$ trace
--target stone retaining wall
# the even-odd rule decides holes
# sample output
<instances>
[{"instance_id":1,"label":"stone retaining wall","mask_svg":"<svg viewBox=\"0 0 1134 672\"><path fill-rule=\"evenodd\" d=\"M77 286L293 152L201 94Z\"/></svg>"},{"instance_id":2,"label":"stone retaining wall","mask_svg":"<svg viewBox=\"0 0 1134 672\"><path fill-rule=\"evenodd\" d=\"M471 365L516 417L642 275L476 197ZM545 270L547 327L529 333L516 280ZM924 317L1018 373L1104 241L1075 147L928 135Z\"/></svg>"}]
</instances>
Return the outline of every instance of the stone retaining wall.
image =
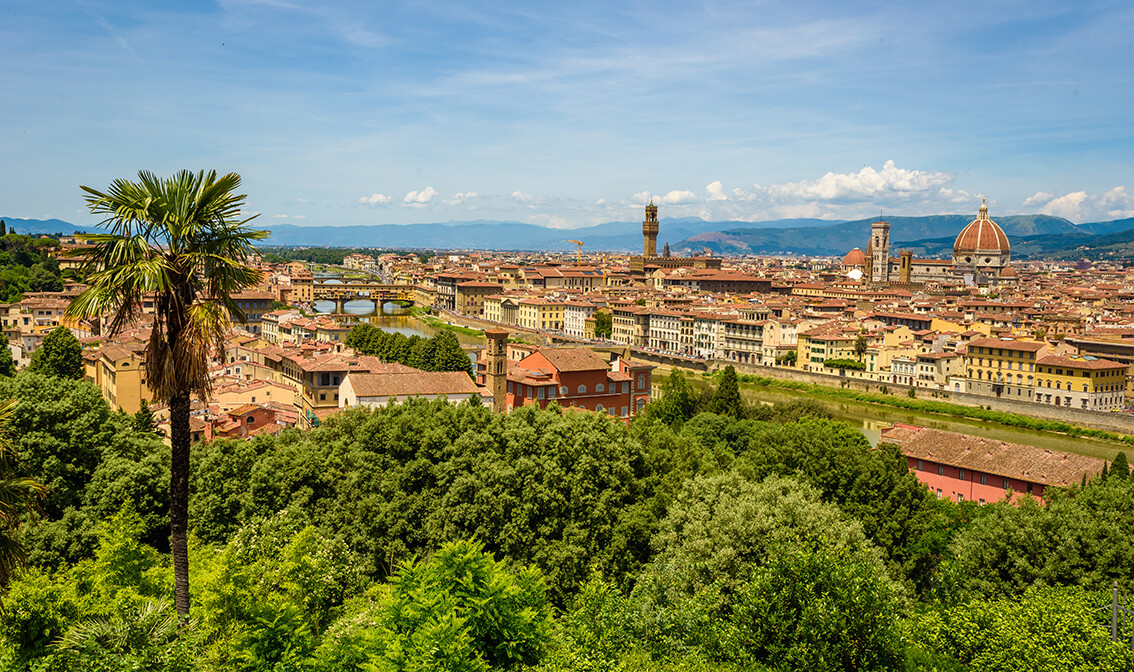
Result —
<instances>
[{"instance_id":1,"label":"stone retaining wall","mask_svg":"<svg viewBox=\"0 0 1134 672\"><path fill-rule=\"evenodd\" d=\"M1065 422L1086 427L1134 435L1134 415L1114 412L1094 412L1080 409L949 391L938 391L917 387L918 398L943 401L963 406L978 407L989 407L993 410ZM884 384L891 395L907 396L910 386L859 379L851 375L859 372L847 371L848 376L816 373L787 368L739 364L722 360L713 360L709 369L716 370L732 364L737 372L784 380L790 380L834 387L844 386L858 390L878 392ZM933 397L934 391L939 396Z\"/></svg>"}]
</instances>

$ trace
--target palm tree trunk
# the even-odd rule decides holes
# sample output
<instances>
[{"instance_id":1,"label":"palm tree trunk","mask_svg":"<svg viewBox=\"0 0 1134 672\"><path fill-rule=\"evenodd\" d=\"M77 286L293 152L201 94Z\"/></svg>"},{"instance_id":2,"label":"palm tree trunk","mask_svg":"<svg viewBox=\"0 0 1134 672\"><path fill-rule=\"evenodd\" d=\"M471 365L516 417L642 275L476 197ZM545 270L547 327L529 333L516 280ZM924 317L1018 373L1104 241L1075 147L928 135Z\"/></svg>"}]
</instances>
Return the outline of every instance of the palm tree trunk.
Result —
<instances>
[{"instance_id":1,"label":"palm tree trunk","mask_svg":"<svg viewBox=\"0 0 1134 672\"><path fill-rule=\"evenodd\" d=\"M171 545L175 584L175 607L183 622L187 620L190 607L189 584L189 566L187 544L187 530L190 460L189 393L175 395L170 401L171 443L172 458L171 463L170 515L171 525Z\"/></svg>"}]
</instances>

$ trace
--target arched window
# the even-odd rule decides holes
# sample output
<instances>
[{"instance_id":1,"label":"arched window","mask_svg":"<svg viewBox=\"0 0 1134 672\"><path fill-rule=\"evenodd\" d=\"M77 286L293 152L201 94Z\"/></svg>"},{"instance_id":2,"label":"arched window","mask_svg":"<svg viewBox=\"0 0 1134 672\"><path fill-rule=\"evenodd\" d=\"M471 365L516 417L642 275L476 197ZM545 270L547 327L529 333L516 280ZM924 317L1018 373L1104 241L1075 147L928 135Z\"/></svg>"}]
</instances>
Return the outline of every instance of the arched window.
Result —
<instances>
[{"instance_id":1,"label":"arched window","mask_svg":"<svg viewBox=\"0 0 1134 672\"><path fill-rule=\"evenodd\" d=\"M641 412L647 402L643 399L639 399L637 402L637 408L638 412Z\"/></svg>"},{"instance_id":2,"label":"arched window","mask_svg":"<svg viewBox=\"0 0 1134 672\"><path fill-rule=\"evenodd\" d=\"M1058 389L1062 389L1060 380L1059 382L1058 380L1055 385L1055 388Z\"/></svg>"},{"instance_id":3,"label":"arched window","mask_svg":"<svg viewBox=\"0 0 1134 672\"><path fill-rule=\"evenodd\" d=\"M600 383L596 385L596 393L600 393L604 392L604 384Z\"/></svg>"},{"instance_id":4,"label":"arched window","mask_svg":"<svg viewBox=\"0 0 1134 672\"><path fill-rule=\"evenodd\" d=\"M1087 392L1088 390L1088 386L1085 382L1083 385L1083 392Z\"/></svg>"},{"instance_id":5,"label":"arched window","mask_svg":"<svg viewBox=\"0 0 1134 672\"><path fill-rule=\"evenodd\" d=\"M562 386L561 388L560 386L560 395L565 397L568 393L568 389L566 386Z\"/></svg>"},{"instance_id":6,"label":"arched window","mask_svg":"<svg viewBox=\"0 0 1134 672\"><path fill-rule=\"evenodd\" d=\"M586 394L587 390L587 389L586 385L579 385L577 389L577 394Z\"/></svg>"},{"instance_id":7,"label":"arched window","mask_svg":"<svg viewBox=\"0 0 1134 672\"><path fill-rule=\"evenodd\" d=\"M599 413L603 413L604 409L603 405L601 404L597 404L595 408L595 411Z\"/></svg>"}]
</instances>

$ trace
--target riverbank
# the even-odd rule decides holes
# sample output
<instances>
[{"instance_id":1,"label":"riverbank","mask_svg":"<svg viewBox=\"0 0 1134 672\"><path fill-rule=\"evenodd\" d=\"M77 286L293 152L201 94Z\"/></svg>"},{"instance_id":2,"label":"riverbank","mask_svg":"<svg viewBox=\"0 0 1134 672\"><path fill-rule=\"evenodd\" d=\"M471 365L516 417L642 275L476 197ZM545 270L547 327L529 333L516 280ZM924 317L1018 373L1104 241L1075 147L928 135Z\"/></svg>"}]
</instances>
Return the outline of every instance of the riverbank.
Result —
<instances>
[{"instance_id":1,"label":"riverbank","mask_svg":"<svg viewBox=\"0 0 1134 672\"><path fill-rule=\"evenodd\" d=\"M1074 453L1113 461L1118 452L1130 452L1131 446L1125 442L1087 436L1074 436L1047 430L1032 429L955 415L936 413L830 395L818 394L806 389L757 385L749 382L739 384L741 396L748 405L784 404L799 400L807 400L820 404L833 419L846 422L863 433L873 446L877 444L884 429L895 424L914 425L985 438L1002 442L1027 445L1047 450ZM710 377L692 376L685 372L691 385L699 392L714 388L716 381ZM659 368L654 375L654 394L660 395L660 391L672 369Z\"/></svg>"},{"instance_id":2,"label":"riverbank","mask_svg":"<svg viewBox=\"0 0 1134 672\"><path fill-rule=\"evenodd\" d=\"M411 315L414 319L438 329L450 330L459 333L470 336L483 336L484 332L482 329L471 328L448 322L432 316L425 312L416 313L411 310Z\"/></svg>"},{"instance_id":3,"label":"riverbank","mask_svg":"<svg viewBox=\"0 0 1134 672\"><path fill-rule=\"evenodd\" d=\"M777 379L749 374L740 374L737 379L741 383L758 387L773 387L803 391L807 393L882 405L920 412L967 418L1027 429L1054 432L1074 437L1089 437L1134 445L1134 436L1098 429L1085 427L1065 422L978 407L966 406L930 399L923 399L897 396L883 393L875 393L803 382ZM706 377L714 377L718 374L701 374Z\"/></svg>"}]
</instances>

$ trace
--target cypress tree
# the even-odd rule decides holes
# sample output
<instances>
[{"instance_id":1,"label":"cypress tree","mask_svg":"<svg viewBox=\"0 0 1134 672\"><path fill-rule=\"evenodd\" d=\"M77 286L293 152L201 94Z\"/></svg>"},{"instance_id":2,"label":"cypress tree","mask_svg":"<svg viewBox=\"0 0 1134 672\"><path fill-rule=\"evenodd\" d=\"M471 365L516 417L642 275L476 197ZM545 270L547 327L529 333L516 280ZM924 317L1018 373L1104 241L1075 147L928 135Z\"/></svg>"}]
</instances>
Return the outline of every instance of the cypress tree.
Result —
<instances>
[{"instance_id":1,"label":"cypress tree","mask_svg":"<svg viewBox=\"0 0 1134 672\"><path fill-rule=\"evenodd\" d=\"M1130 474L1130 469L1127 458L1124 452L1119 452L1110 466L1109 475L1115 478L1125 480L1129 478Z\"/></svg>"},{"instance_id":2,"label":"cypress tree","mask_svg":"<svg viewBox=\"0 0 1134 672\"><path fill-rule=\"evenodd\" d=\"M723 370L716 390L709 405L708 411L720 415L725 415L736 418L742 418L744 414L743 403L739 392L737 376L734 367L730 365Z\"/></svg>"}]
</instances>

